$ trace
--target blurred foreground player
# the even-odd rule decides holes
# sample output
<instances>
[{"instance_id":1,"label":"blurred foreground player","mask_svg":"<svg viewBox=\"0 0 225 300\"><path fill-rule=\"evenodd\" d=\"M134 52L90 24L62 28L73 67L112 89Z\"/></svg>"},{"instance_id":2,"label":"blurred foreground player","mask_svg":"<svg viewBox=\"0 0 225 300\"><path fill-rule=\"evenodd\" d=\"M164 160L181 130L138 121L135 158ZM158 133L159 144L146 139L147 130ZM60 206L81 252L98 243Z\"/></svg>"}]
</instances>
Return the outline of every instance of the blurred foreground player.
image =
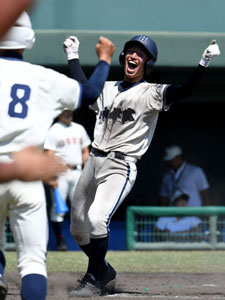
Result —
<instances>
[{"instance_id":1,"label":"blurred foreground player","mask_svg":"<svg viewBox=\"0 0 225 300\"><path fill-rule=\"evenodd\" d=\"M13 163L0 163L0 182L7 182L16 179L24 181L41 180L49 180L53 177L65 170L64 166L60 162L60 161L54 158L49 158L46 154L39 151L33 147L32 148L28 147L28 148L18 152L15 158ZM16 2L13 0L0 0L0 38L2 37L24 10L28 8L34 1L32 0L17 0ZM47 170L44 168L47 164L49 166Z\"/></svg>"},{"instance_id":2,"label":"blurred foreground player","mask_svg":"<svg viewBox=\"0 0 225 300\"><path fill-rule=\"evenodd\" d=\"M172 103L191 94L201 79L212 58L220 54L218 46L214 41L204 52L199 65L190 77L182 84L152 84L144 81L144 75L149 73L157 59L157 46L152 39L144 35L139 35L126 42L119 58L121 64L124 68L124 79L120 81L107 81L100 96L92 107L96 112L96 121L91 153L86 163L78 183L72 204L71 215L71 233L82 250L88 255L89 259L87 271L79 285L69 293L69 297L90 297L104 293L106 285L115 279L116 272L105 260L108 247L110 221L113 215L132 188L137 175L136 162L147 150L151 142L160 111L168 110ZM69 62L73 79L85 77L79 64L77 40L72 37L64 42L65 48ZM74 57L70 53L74 51Z\"/></svg>"},{"instance_id":3,"label":"blurred foreground player","mask_svg":"<svg viewBox=\"0 0 225 300\"><path fill-rule=\"evenodd\" d=\"M1 111L0 128L0 162L12 162L13 153L19 151L27 146L34 145L42 148L45 136L54 119L58 115L66 108L73 110L79 107L84 99L89 103L93 103L95 97L99 95L109 72L109 65L115 49L111 41L101 36L96 46L99 62L93 74L87 84L81 84L53 70L23 62L22 55L25 48L31 49L35 41L35 35L28 15L24 12L17 20L14 25L0 41L0 86L0 107ZM1 204L0 219L0 300L5 299L7 291L7 285L3 277L5 265L4 248L4 228L6 217L9 216L10 224L15 242L18 259L18 269L22 278L21 293L22 300L46 300L47 285L46 258L46 248L48 237L46 206L44 190L41 180L27 183L18 180L0 185L0 200Z\"/></svg>"}]
</instances>

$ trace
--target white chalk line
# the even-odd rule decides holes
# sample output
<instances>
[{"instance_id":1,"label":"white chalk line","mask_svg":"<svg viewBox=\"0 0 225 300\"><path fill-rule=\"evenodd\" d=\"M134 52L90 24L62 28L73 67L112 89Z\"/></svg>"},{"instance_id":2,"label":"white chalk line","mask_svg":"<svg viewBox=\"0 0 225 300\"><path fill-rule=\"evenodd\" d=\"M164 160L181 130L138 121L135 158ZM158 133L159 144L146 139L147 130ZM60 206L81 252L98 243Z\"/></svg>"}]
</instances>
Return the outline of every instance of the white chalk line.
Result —
<instances>
[{"instance_id":1,"label":"white chalk line","mask_svg":"<svg viewBox=\"0 0 225 300\"><path fill-rule=\"evenodd\" d=\"M126 298L140 298L157 299L195 299L206 299L206 296L208 300L209 299L206 295L198 296L189 295L191 296L185 295L187 296L181 295L177 295L173 296L169 295L151 295L147 294L145 295L125 293L120 293L118 294L108 295L104 297L111 298L109 297ZM210 297L210 299L216 299L220 300L225 299L225 297L223 296L215 296L209 295Z\"/></svg>"}]
</instances>

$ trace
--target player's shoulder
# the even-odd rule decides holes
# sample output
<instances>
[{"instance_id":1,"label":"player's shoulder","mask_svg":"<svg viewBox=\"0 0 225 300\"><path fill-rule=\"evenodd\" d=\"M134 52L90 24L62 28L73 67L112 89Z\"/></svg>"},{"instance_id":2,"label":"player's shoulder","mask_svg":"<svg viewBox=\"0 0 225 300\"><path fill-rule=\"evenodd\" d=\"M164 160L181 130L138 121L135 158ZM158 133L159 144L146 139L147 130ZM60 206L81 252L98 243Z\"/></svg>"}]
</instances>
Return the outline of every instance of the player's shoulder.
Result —
<instances>
[{"instance_id":1,"label":"player's shoulder","mask_svg":"<svg viewBox=\"0 0 225 300\"><path fill-rule=\"evenodd\" d=\"M30 65L35 69L40 72L44 73L48 73L49 75L53 74L51 75L56 75L60 74L60 73L48 67L47 67L40 65L27 63Z\"/></svg>"},{"instance_id":2,"label":"player's shoulder","mask_svg":"<svg viewBox=\"0 0 225 300\"><path fill-rule=\"evenodd\" d=\"M153 89L159 92L159 91L164 90L167 86L168 88L168 84L158 83L152 83L145 81L142 83L142 87L150 89Z\"/></svg>"},{"instance_id":3,"label":"player's shoulder","mask_svg":"<svg viewBox=\"0 0 225 300\"><path fill-rule=\"evenodd\" d=\"M118 86L123 82L121 81L106 81L104 85L104 87L118 88Z\"/></svg>"},{"instance_id":4,"label":"player's shoulder","mask_svg":"<svg viewBox=\"0 0 225 300\"><path fill-rule=\"evenodd\" d=\"M7 59L2 58L0 59L1 69L4 68L10 71L10 73L13 68L16 71L14 72L19 72L28 74L32 74L32 76L37 76L44 72L46 72L46 68L43 66L35 64L25 61L21 59L11 59L5 58Z\"/></svg>"},{"instance_id":5,"label":"player's shoulder","mask_svg":"<svg viewBox=\"0 0 225 300\"><path fill-rule=\"evenodd\" d=\"M187 173L192 174L191 176L193 177L194 176L200 176L205 174L205 173L202 167L201 167L197 165L191 164L187 164L186 169L187 169Z\"/></svg>"},{"instance_id":6,"label":"player's shoulder","mask_svg":"<svg viewBox=\"0 0 225 300\"><path fill-rule=\"evenodd\" d=\"M71 122L71 126L72 124L73 128L76 128L78 130L85 130L84 126L82 124L75 122Z\"/></svg>"},{"instance_id":7,"label":"player's shoulder","mask_svg":"<svg viewBox=\"0 0 225 300\"><path fill-rule=\"evenodd\" d=\"M62 130L60 129L64 127L63 126L60 122L56 122L52 124L49 130L49 131L54 132L58 132L56 131Z\"/></svg>"},{"instance_id":8,"label":"player's shoulder","mask_svg":"<svg viewBox=\"0 0 225 300\"><path fill-rule=\"evenodd\" d=\"M51 81L58 80L56 81L64 80L64 78L68 78L67 79L72 81L72 79L71 79L62 73L59 72L51 68L44 66L36 64L28 63L30 62L25 62L25 66L38 77L45 79L47 81L53 80ZM73 81L74 83L74 80Z\"/></svg>"},{"instance_id":9,"label":"player's shoulder","mask_svg":"<svg viewBox=\"0 0 225 300\"><path fill-rule=\"evenodd\" d=\"M194 164L189 163L186 163L186 168L188 169L198 171L203 169L199 166Z\"/></svg>"}]
</instances>

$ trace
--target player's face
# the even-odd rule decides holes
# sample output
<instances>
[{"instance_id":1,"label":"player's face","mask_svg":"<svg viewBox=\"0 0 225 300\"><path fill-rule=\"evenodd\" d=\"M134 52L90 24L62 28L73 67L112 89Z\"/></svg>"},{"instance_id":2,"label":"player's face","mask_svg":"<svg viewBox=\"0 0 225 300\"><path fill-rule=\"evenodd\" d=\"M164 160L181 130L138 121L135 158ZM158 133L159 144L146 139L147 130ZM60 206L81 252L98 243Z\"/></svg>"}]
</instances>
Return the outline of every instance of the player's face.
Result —
<instances>
[{"instance_id":1,"label":"player's face","mask_svg":"<svg viewBox=\"0 0 225 300\"><path fill-rule=\"evenodd\" d=\"M127 81L135 83L143 79L144 74L145 70L145 64L148 60L149 59L148 55L145 50L141 47L137 45L131 45L127 50L125 56L125 60L124 73L125 71L124 79Z\"/></svg>"},{"instance_id":2,"label":"player's face","mask_svg":"<svg viewBox=\"0 0 225 300\"><path fill-rule=\"evenodd\" d=\"M179 198L179 199L175 201L174 206L187 206L188 202L187 204L187 200L182 197Z\"/></svg>"},{"instance_id":3,"label":"player's face","mask_svg":"<svg viewBox=\"0 0 225 300\"><path fill-rule=\"evenodd\" d=\"M69 125L73 119L73 112L69 110L66 110L62 112L59 116L59 121L65 124L65 125L69 126Z\"/></svg>"},{"instance_id":4,"label":"player's face","mask_svg":"<svg viewBox=\"0 0 225 300\"><path fill-rule=\"evenodd\" d=\"M170 168L175 169L173 170L177 170L183 163L183 159L182 156L178 155L180 156L178 156L171 160L167 162Z\"/></svg>"}]
</instances>

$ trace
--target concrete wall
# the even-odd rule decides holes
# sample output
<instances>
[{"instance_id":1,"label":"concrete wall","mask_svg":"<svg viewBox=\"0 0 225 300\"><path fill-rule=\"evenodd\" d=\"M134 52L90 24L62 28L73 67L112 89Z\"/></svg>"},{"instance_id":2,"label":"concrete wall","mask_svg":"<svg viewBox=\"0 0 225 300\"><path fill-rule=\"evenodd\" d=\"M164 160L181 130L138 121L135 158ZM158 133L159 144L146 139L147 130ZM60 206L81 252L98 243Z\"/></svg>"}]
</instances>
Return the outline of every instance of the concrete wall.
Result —
<instances>
[{"instance_id":1,"label":"concrete wall","mask_svg":"<svg viewBox=\"0 0 225 300\"><path fill-rule=\"evenodd\" d=\"M29 62L51 65L65 65L66 61L62 48L62 44L65 38L71 34L77 35L81 42L81 61L83 65L90 66L95 65L97 60L94 48L99 36L102 35L106 36L113 40L117 49L112 62L113 66L118 66L118 56L125 42L133 36L137 34L143 34L150 35L157 43L159 50L159 54L157 66L173 66L182 67L195 66L198 62L204 49L208 46L212 39L216 39L221 49L221 54L225 53L225 20L224 16L225 6L225 0L208 1L200 0L125 0L38 0L31 13L31 17L34 28L37 34L37 42L32 51L26 53L26 58ZM216 67L225 67L225 60L223 54L212 63Z\"/></svg>"},{"instance_id":2,"label":"concrete wall","mask_svg":"<svg viewBox=\"0 0 225 300\"><path fill-rule=\"evenodd\" d=\"M48 65L67 65L67 60L62 48L62 45L66 37L72 35L76 35L80 41L80 58L82 65L89 66L94 66L97 62L97 58L95 50L95 46L100 35L106 36L114 42L116 49L112 62L112 66L119 66L118 58L125 42L135 35L141 34L137 31L103 31L71 30L36 30L36 43L31 51L27 50L25 53L25 59L33 63ZM141 33L152 37L158 45L158 58L156 66L179 67L189 67L197 65L205 48L209 45L212 39L216 39L220 46L221 56L217 58L213 61L212 66L217 67L225 67L225 61L224 57L225 49L225 34L221 33L204 33L176 32L166 32L142 31Z\"/></svg>"},{"instance_id":3,"label":"concrete wall","mask_svg":"<svg viewBox=\"0 0 225 300\"><path fill-rule=\"evenodd\" d=\"M65 29L88 30L114 30L143 31L157 31L202 32L224 32L225 24L224 12L225 10L225 0L208 1L204 0L108 0L38 0L35 10L32 15L33 22L36 29Z\"/></svg>"}]
</instances>

